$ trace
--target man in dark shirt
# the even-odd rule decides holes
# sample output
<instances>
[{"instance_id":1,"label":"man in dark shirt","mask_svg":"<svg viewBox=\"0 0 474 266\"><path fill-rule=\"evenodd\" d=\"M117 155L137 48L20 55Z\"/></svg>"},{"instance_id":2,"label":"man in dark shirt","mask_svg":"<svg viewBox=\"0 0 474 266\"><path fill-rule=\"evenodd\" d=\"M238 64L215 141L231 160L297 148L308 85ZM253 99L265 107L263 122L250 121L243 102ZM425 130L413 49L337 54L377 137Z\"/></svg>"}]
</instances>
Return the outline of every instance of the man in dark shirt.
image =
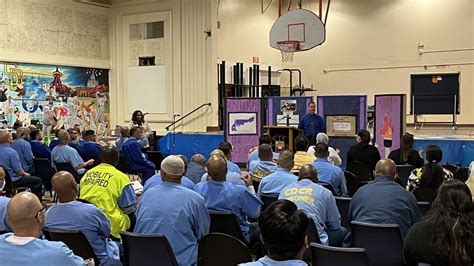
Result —
<instances>
[{"instance_id":1,"label":"man in dark shirt","mask_svg":"<svg viewBox=\"0 0 474 266\"><path fill-rule=\"evenodd\" d=\"M43 143L43 132L37 129L35 129L30 132L30 139L31 139L30 143L34 158L45 158L49 160L51 163L51 150L47 145Z\"/></svg>"},{"instance_id":2,"label":"man in dark shirt","mask_svg":"<svg viewBox=\"0 0 474 266\"><path fill-rule=\"evenodd\" d=\"M201 154L196 154L192 156L191 161L188 165L187 172L186 170L185 176L192 180L196 185L201 180L202 176L206 173L205 164L205 157Z\"/></svg>"},{"instance_id":3,"label":"man in dark shirt","mask_svg":"<svg viewBox=\"0 0 474 266\"><path fill-rule=\"evenodd\" d=\"M308 113L302 117L299 123L298 128L303 129L303 133L309 140L309 145L315 145L316 143L316 135L321 132L325 133L326 131L326 127L323 118L315 113L315 103L311 101L308 105Z\"/></svg>"},{"instance_id":4,"label":"man in dark shirt","mask_svg":"<svg viewBox=\"0 0 474 266\"><path fill-rule=\"evenodd\" d=\"M356 192L351 201L349 209L349 220L363 222L378 224L399 224L403 238L406 235L411 226L423 217L417 205L417 201L413 194L407 191L394 181L396 174L396 164L390 159L382 159L376 164L375 173L375 180L362 187Z\"/></svg>"}]
</instances>

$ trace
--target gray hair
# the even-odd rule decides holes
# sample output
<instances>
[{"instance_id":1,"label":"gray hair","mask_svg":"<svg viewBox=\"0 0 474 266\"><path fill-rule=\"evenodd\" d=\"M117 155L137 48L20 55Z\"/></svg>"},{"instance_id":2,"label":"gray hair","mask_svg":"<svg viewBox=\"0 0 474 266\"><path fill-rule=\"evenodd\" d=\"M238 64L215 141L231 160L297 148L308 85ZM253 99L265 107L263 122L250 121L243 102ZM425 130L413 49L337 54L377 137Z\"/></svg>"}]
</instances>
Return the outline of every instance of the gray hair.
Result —
<instances>
[{"instance_id":1,"label":"gray hair","mask_svg":"<svg viewBox=\"0 0 474 266\"><path fill-rule=\"evenodd\" d=\"M329 137L324 133L318 133L316 137L316 143L322 143L320 142L327 144L328 144L329 140Z\"/></svg>"}]
</instances>

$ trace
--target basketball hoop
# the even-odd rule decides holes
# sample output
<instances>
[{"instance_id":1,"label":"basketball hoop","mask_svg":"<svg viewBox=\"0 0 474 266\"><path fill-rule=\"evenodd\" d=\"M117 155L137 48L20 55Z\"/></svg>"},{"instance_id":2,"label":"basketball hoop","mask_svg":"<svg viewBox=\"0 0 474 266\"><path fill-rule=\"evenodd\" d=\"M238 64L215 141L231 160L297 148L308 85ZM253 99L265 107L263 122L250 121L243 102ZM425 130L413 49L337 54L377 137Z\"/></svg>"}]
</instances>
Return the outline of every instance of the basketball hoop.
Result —
<instances>
[{"instance_id":1,"label":"basketball hoop","mask_svg":"<svg viewBox=\"0 0 474 266\"><path fill-rule=\"evenodd\" d=\"M292 62L293 60L293 58L294 52L299 50L300 42L301 41L288 40L284 40L286 41L278 41L277 43L278 47L281 52L282 60L282 62Z\"/></svg>"}]
</instances>

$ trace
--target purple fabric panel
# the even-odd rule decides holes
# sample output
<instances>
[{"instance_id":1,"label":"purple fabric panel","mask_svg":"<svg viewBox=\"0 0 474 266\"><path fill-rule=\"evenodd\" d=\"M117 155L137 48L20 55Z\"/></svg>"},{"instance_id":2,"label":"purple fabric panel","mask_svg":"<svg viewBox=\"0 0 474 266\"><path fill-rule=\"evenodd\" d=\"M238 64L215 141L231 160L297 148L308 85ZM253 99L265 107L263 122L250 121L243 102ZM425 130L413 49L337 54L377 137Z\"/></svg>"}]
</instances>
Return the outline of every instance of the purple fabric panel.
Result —
<instances>
[{"instance_id":1,"label":"purple fabric panel","mask_svg":"<svg viewBox=\"0 0 474 266\"><path fill-rule=\"evenodd\" d=\"M257 135L227 135L227 141L233 144L234 149L232 155L232 161L238 163L246 163L249 149L259 144L259 137L262 133L261 131L262 127L261 114L261 99L227 99L226 103L227 105L227 113L236 112L257 112Z\"/></svg>"},{"instance_id":2,"label":"purple fabric panel","mask_svg":"<svg viewBox=\"0 0 474 266\"><path fill-rule=\"evenodd\" d=\"M375 122L374 135L376 139L376 143L381 156L383 158L387 156L385 148L390 148L390 150L394 150L400 148L400 140L401 138L400 133L402 127L401 122L402 124L401 114L403 116L401 106L402 96L398 95L375 95ZM392 145L389 147L384 147L384 140L392 140Z\"/></svg>"},{"instance_id":3,"label":"purple fabric panel","mask_svg":"<svg viewBox=\"0 0 474 266\"><path fill-rule=\"evenodd\" d=\"M366 119L367 112L366 114L366 101L367 97L365 96L360 96L359 114L359 128L362 129L362 128L366 128L366 122L364 121L368 121Z\"/></svg>"},{"instance_id":4,"label":"purple fabric panel","mask_svg":"<svg viewBox=\"0 0 474 266\"><path fill-rule=\"evenodd\" d=\"M322 117L324 118L325 117L324 114L324 97L322 96L318 96L317 99L317 114L318 114Z\"/></svg>"},{"instance_id":5,"label":"purple fabric panel","mask_svg":"<svg viewBox=\"0 0 474 266\"><path fill-rule=\"evenodd\" d=\"M273 98L275 97L267 97L267 124L270 125L274 125L273 120Z\"/></svg>"}]
</instances>

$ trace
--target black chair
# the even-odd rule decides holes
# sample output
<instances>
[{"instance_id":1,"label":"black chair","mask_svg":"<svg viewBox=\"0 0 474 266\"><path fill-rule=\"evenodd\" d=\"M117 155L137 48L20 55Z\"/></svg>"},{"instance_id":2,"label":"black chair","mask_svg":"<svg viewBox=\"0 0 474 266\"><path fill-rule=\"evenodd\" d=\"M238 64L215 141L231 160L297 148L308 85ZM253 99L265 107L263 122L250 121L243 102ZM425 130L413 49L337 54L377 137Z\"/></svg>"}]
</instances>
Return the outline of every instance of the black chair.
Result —
<instances>
[{"instance_id":1,"label":"black chair","mask_svg":"<svg viewBox=\"0 0 474 266\"><path fill-rule=\"evenodd\" d=\"M307 234L308 242L310 243L314 243L321 244L320 237L313 219L311 217L307 217L309 218L309 224L307 230ZM307 248L304 253L303 256L303 260L308 263L312 261L312 256L310 248Z\"/></svg>"},{"instance_id":2,"label":"black chair","mask_svg":"<svg viewBox=\"0 0 474 266\"><path fill-rule=\"evenodd\" d=\"M231 236L236 238L245 243L247 243L239 225L238 218L233 214L229 212L209 212L210 218L210 228L209 233L223 233Z\"/></svg>"},{"instance_id":3,"label":"black chair","mask_svg":"<svg viewBox=\"0 0 474 266\"><path fill-rule=\"evenodd\" d=\"M4 169L5 175L4 179L5 183L4 189L2 190L6 191L6 195L10 197L12 197L19 192L29 190L29 187L25 186L18 186L14 184L7 170L1 166L0 167L1 167Z\"/></svg>"},{"instance_id":4,"label":"black chair","mask_svg":"<svg viewBox=\"0 0 474 266\"><path fill-rule=\"evenodd\" d=\"M51 181L52 177L56 172L56 171L52 166L51 168L51 164L49 160L45 158L33 158L33 163L35 170L35 172L36 176L40 177L44 186L46 191L50 191L51 195L52 193L52 186Z\"/></svg>"},{"instance_id":5,"label":"black chair","mask_svg":"<svg viewBox=\"0 0 474 266\"><path fill-rule=\"evenodd\" d=\"M266 208L267 207L274 202L278 200L278 194L261 194L260 197L263 203L261 210L263 212Z\"/></svg>"},{"instance_id":6,"label":"black chair","mask_svg":"<svg viewBox=\"0 0 474 266\"><path fill-rule=\"evenodd\" d=\"M426 214L430 209L430 202L417 202L417 204L419 208L419 209L423 216L427 215Z\"/></svg>"},{"instance_id":7,"label":"black chair","mask_svg":"<svg viewBox=\"0 0 474 266\"><path fill-rule=\"evenodd\" d=\"M167 266L176 266L178 265L174 254L169 242L165 236L160 234L149 235L145 235L123 231L120 233L124 250L124 264L131 266L139 265L142 266L154 265Z\"/></svg>"},{"instance_id":8,"label":"black chair","mask_svg":"<svg viewBox=\"0 0 474 266\"><path fill-rule=\"evenodd\" d=\"M76 255L81 257L85 260L92 258L96 265L101 265L89 242L82 232L75 230L65 230L46 228L42 228L43 232L46 238L51 241L61 241L67 245L74 253Z\"/></svg>"},{"instance_id":9,"label":"black chair","mask_svg":"<svg viewBox=\"0 0 474 266\"><path fill-rule=\"evenodd\" d=\"M75 168L69 163L62 163L54 162L55 165L58 171L65 171L71 173L75 179L79 184L81 177Z\"/></svg>"},{"instance_id":10,"label":"black chair","mask_svg":"<svg viewBox=\"0 0 474 266\"><path fill-rule=\"evenodd\" d=\"M334 196L336 196L334 190L333 186L331 184L323 182L319 182L316 184L318 184L329 190Z\"/></svg>"},{"instance_id":11,"label":"black chair","mask_svg":"<svg viewBox=\"0 0 474 266\"><path fill-rule=\"evenodd\" d=\"M157 151L146 151L147 159L155 164L155 168L159 169L162 161L164 160L164 158L161 152Z\"/></svg>"},{"instance_id":12,"label":"black chair","mask_svg":"<svg viewBox=\"0 0 474 266\"><path fill-rule=\"evenodd\" d=\"M232 265L238 265L238 264L252 261L250 252L244 243L235 237L222 233L210 233L202 238L199 242L198 251L198 266L209 266Z\"/></svg>"},{"instance_id":13,"label":"black chair","mask_svg":"<svg viewBox=\"0 0 474 266\"><path fill-rule=\"evenodd\" d=\"M370 262L366 250L362 248L344 248L327 246L315 243L311 243L310 246L312 257L312 265L323 266L369 266Z\"/></svg>"},{"instance_id":14,"label":"black chair","mask_svg":"<svg viewBox=\"0 0 474 266\"><path fill-rule=\"evenodd\" d=\"M403 241L399 226L396 224L375 224L353 221L351 223L352 231L351 229L352 246L366 249L372 266L399 266L404 264L403 256Z\"/></svg>"},{"instance_id":15,"label":"black chair","mask_svg":"<svg viewBox=\"0 0 474 266\"><path fill-rule=\"evenodd\" d=\"M396 166L398 175L401 181L401 185L405 188L407 186L408 180L409 177L411 173L415 168L411 165L398 165Z\"/></svg>"},{"instance_id":16,"label":"black chair","mask_svg":"<svg viewBox=\"0 0 474 266\"><path fill-rule=\"evenodd\" d=\"M418 187L414 192L415 198L416 196L417 201L429 202L430 204L436 197L437 191L438 190L432 187Z\"/></svg>"},{"instance_id":17,"label":"black chair","mask_svg":"<svg viewBox=\"0 0 474 266\"><path fill-rule=\"evenodd\" d=\"M349 196L352 197L355 193L357 190L359 186L359 182L357 178L353 173L348 171L344 171L344 175L346 180L346 184Z\"/></svg>"},{"instance_id":18,"label":"black chair","mask_svg":"<svg viewBox=\"0 0 474 266\"><path fill-rule=\"evenodd\" d=\"M336 203L339 213L341 217L341 225L345 227L349 230L350 230L349 215L349 209L351 198L339 197L335 197Z\"/></svg>"},{"instance_id":19,"label":"black chair","mask_svg":"<svg viewBox=\"0 0 474 266\"><path fill-rule=\"evenodd\" d=\"M359 181L369 181L373 179L373 173L371 169L365 164L361 162L357 161L353 161L353 162L348 163L346 170L352 173L356 176Z\"/></svg>"}]
</instances>

